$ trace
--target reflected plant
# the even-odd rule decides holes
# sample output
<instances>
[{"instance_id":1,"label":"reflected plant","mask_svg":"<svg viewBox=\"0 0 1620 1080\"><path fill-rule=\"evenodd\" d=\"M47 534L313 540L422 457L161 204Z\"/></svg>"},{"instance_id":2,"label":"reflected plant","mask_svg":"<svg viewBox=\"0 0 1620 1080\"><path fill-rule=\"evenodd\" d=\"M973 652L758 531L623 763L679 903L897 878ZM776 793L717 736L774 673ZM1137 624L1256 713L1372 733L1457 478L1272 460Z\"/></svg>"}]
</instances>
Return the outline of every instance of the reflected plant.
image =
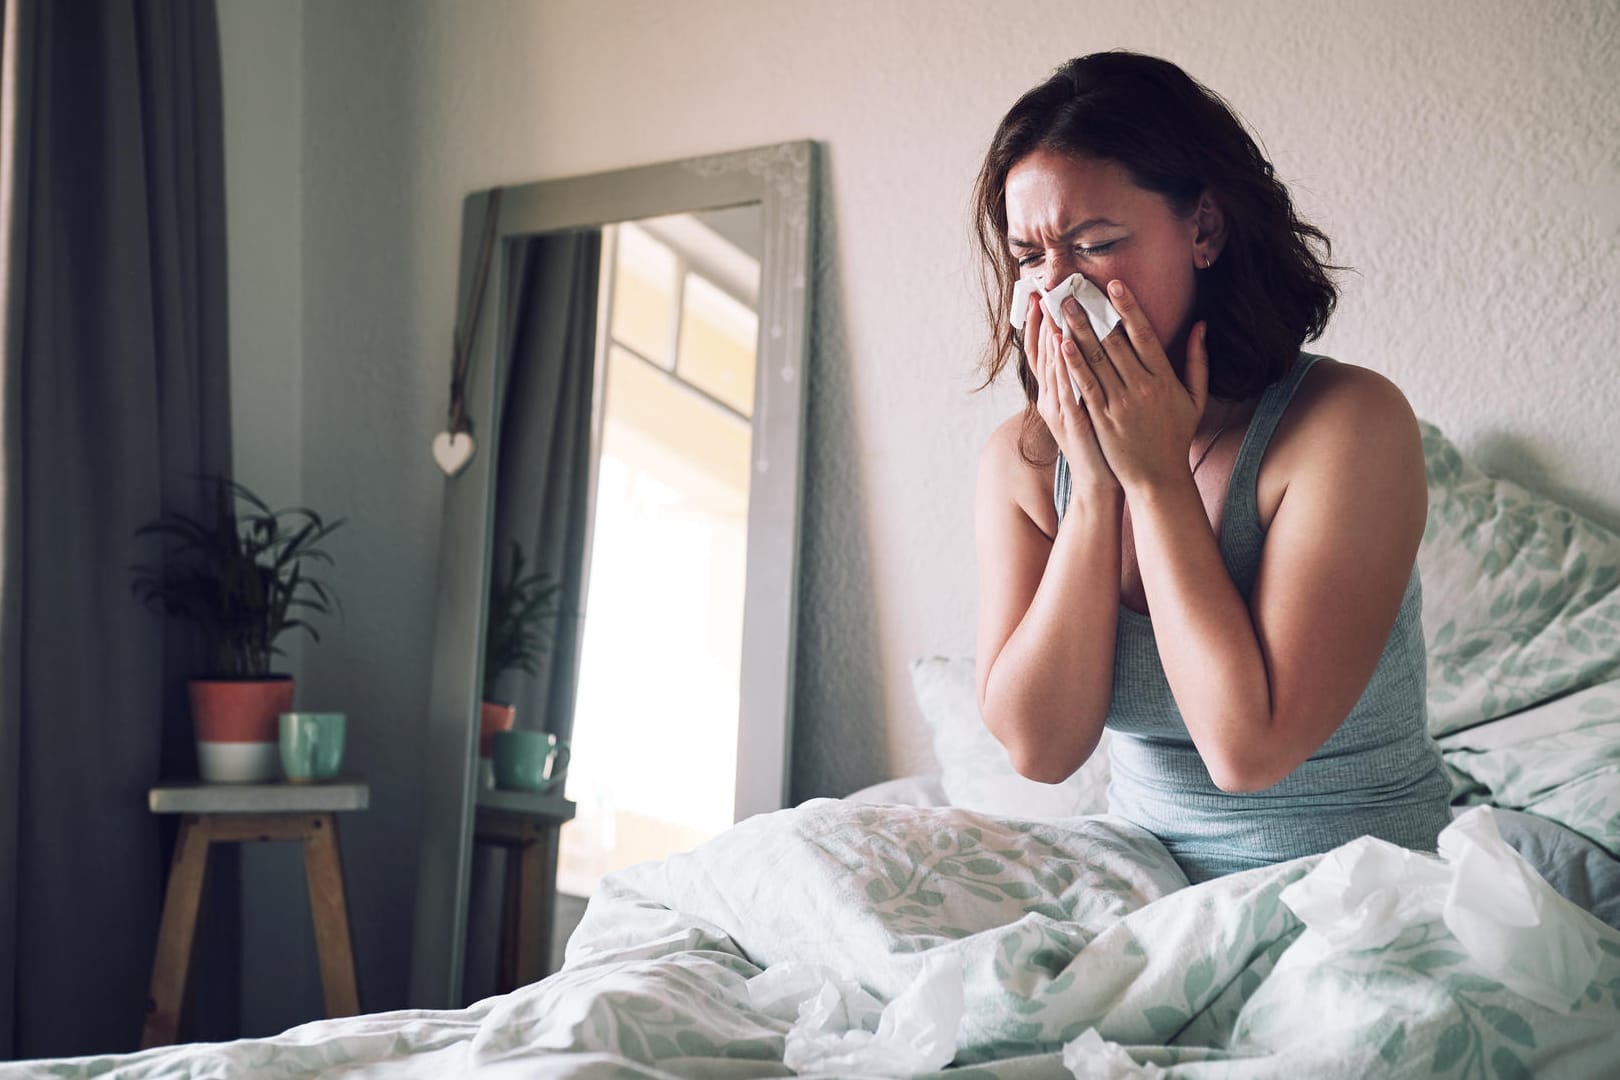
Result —
<instances>
[{"instance_id":1,"label":"reflected plant","mask_svg":"<svg viewBox=\"0 0 1620 1080\"><path fill-rule=\"evenodd\" d=\"M513 540L506 574L502 576L498 563L492 574L490 599L486 626L483 683L483 700L494 700L495 687L500 677L509 670L520 670L532 675L537 674L539 663L553 643L551 623L560 612L558 601L561 585L542 571L526 572L526 556L521 544Z\"/></svg>"}]
</instances>

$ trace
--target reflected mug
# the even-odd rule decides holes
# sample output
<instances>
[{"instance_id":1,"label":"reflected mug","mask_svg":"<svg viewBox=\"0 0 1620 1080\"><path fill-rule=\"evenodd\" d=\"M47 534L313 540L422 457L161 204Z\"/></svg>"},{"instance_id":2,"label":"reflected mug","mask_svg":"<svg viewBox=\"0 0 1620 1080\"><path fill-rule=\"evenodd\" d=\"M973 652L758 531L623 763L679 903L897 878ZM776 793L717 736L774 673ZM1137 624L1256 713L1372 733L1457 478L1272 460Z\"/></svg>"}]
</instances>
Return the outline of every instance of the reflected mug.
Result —
<instances>
[{"instance_id":1,"label":"reflected mug","mask_svg":"<svg viewBox=\"0 0 1620 1080\"><path fill-rule=\"evenodd\" d=\"M279 715L279 751L284 774L288 781L298 783L329 780L337 776L344 750L346 720L345 713L288 712Z\"/></svg>"},{"instance_id":2,"label":"reflected mug","mask_svg":"<svg viewBox=\"0 0 1620 1080\"><path fill-rule=\"evenodd\" d=\"M565 776L570 753L569 745L551 733L521 730L495 732L493 747L493 762L496 785L501 788L543 792L559 784Z\"/></svg>"}]
</instances>

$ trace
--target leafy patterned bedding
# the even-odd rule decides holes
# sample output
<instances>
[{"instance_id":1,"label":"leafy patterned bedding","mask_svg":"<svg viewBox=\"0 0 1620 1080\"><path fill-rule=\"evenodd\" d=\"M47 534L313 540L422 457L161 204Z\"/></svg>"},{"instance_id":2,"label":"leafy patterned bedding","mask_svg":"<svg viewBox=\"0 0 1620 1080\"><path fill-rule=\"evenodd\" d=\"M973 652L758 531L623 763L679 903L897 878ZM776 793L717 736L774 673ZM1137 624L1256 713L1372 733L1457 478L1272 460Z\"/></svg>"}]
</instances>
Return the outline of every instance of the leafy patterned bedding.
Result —
<instances>
[{"instance_id":1,"label":"leafy patterned bedding","mask_svg":"<svg viewBox=\"0 0 1620 1080\"><path fill-rule=\"evenodd\" d=\"M1408 917L1374 947L1346 947L1301 924L1283 890L1335 855L1311 857L1190 887L1154 838L1117 818L1020 821L947 808L885 807L822 800L743 823L688 855L631 869L605 883L571 942L564 970L533 986L453 1012L402 1012L307 1024L273 1039L159 1049L125 1057L0 1066L0 1075L103 1076L405 1077L410 1076L746 1077L800 1075L925 1075L954 1060L944 1076L1017 1078L1086 1076L1425 1077L1604 1076L1620 1058L1620 931L1594 930L1595 973L1566 1007L1548 1008L1509 989L1436 917Z\"/></svg>"},{"instance_id":2,"label":"leafy patterned bedding","mask_svg":"<svg viewBox=\"0 0 1620 1080\"><path fill-rule=\"evenodd\" d=\"M1620 681L1607 682L1496 721L1447 736L1439 740L1445 762L1451 770L1455 795L1466 801L1482 802L1531 812L1578 832L1620 859Z\"/></svg>"},{"instance_id":3,"label":"leafy patterned bedding","mask_svg":"<svg viewBox=\"0 0 1620 1080\"><path fill-rule=\"evenodd\" d=\"M1328 853L1191 886L1149 834L1105 814L1107 759L1101 754L1063 785L1040 787L1015 775L977 716L970 661L931 658L912 667L919 703L934 732L947 808L820 801L745 822L688 855L634 868L606 882L570 942L565 970L530 987L453 1012L407 1011L311 1023L269 1039L164 1048L131 1055L0 1065L0 1080L18 1077L690 1077L941 1075L966 1078L1109 1077L1611 1077L1620 1075L1620 934L1565 902L1521 863L1417 856L1365 839ZM1614 923L1620 912L1620 537L1561 506L1476 470L1435 427L1423 425L1430 486L1429 526L1420 553L1429 655L1429 723L1451 772L1456 800L1527 811L1499 815L1504 831L1564 893ZM1468 905L1500 908L1482 933ZM1562 929L1527 935L1513 924L1539 920ZM1312 902L1343 910L1327 924Z\"/></svg>"}]
</instances>

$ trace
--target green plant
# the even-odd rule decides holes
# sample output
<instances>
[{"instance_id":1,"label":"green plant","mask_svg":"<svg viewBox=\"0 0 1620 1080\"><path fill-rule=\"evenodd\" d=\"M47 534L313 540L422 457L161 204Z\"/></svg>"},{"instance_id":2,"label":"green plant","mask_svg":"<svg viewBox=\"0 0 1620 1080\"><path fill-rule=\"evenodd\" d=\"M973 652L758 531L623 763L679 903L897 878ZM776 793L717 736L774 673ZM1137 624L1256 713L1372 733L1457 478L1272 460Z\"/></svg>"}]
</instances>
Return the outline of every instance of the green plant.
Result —
<instances>
[{"instance_id":1,"label":"green plant","mask_svg":"<svg viewBox=\"0 0 1620 1080\"><path fill-rule=\"evenodd\" d=\"M317 642L320 634L300 613L328 614L338 603L330 587L305 573L305 562L333 563L318 545L343 523L341 519L328 523L309 508L274 510L243 485L211 477L215 506L211 521L173 512L136 530L136 536L159 536L168 542L162 563L134 567L133 592L153 609L199 624L207 641L210 676L248 678L268 676L272 656L281 654L275 643L288 630L301 629Z\"/></svg>"},{"instance_id":2,"label":"green plant","mask_svg":"<svg viewBox=\"0 0 1620 1080\"><path fill-rule=\"evenodd\" d=\"M522 546L513 540L507 575L503 578L497 565L492 577L486 629L483 692L484 700L493 700L497 680L508 670L522 670L532 675L538 672L538 663L552 643L549 622L559 614L558 595L561 585L539 570L525 575L525 556Z\"/></svg>"}]
</instances>

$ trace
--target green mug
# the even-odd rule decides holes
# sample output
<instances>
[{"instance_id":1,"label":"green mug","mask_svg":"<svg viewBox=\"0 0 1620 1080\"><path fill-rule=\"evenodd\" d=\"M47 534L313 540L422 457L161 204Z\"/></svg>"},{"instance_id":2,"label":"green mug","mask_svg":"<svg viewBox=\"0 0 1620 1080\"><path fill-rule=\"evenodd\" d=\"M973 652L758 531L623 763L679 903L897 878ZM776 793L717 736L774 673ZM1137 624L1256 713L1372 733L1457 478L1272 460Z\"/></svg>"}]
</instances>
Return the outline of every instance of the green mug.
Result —
<instances>
[{"instance_id":1,"label":"green mug","mask_svg":"<svg viewBox=\"0 0 1620 1080\"><path fill-rule=\"evenodd\" d=\"M496 785L501 788L540 792L548 791L564 779L570 754L569 746L554 734L527 730L509 730L495 732L493 746L493 763Z\"/></svg>"},{"instance_id":2,"label":"green mug","mask_svg":"<svg viewBox=\"0 0 1620 1080\"><path fill-rule=\"evenodd\" d=\"M346 716L340 713L288 712L279 715L279 749L284 775L288 781L296 783L330 780L337 775L344 751Z\"/></svg>"}]
</instances>

